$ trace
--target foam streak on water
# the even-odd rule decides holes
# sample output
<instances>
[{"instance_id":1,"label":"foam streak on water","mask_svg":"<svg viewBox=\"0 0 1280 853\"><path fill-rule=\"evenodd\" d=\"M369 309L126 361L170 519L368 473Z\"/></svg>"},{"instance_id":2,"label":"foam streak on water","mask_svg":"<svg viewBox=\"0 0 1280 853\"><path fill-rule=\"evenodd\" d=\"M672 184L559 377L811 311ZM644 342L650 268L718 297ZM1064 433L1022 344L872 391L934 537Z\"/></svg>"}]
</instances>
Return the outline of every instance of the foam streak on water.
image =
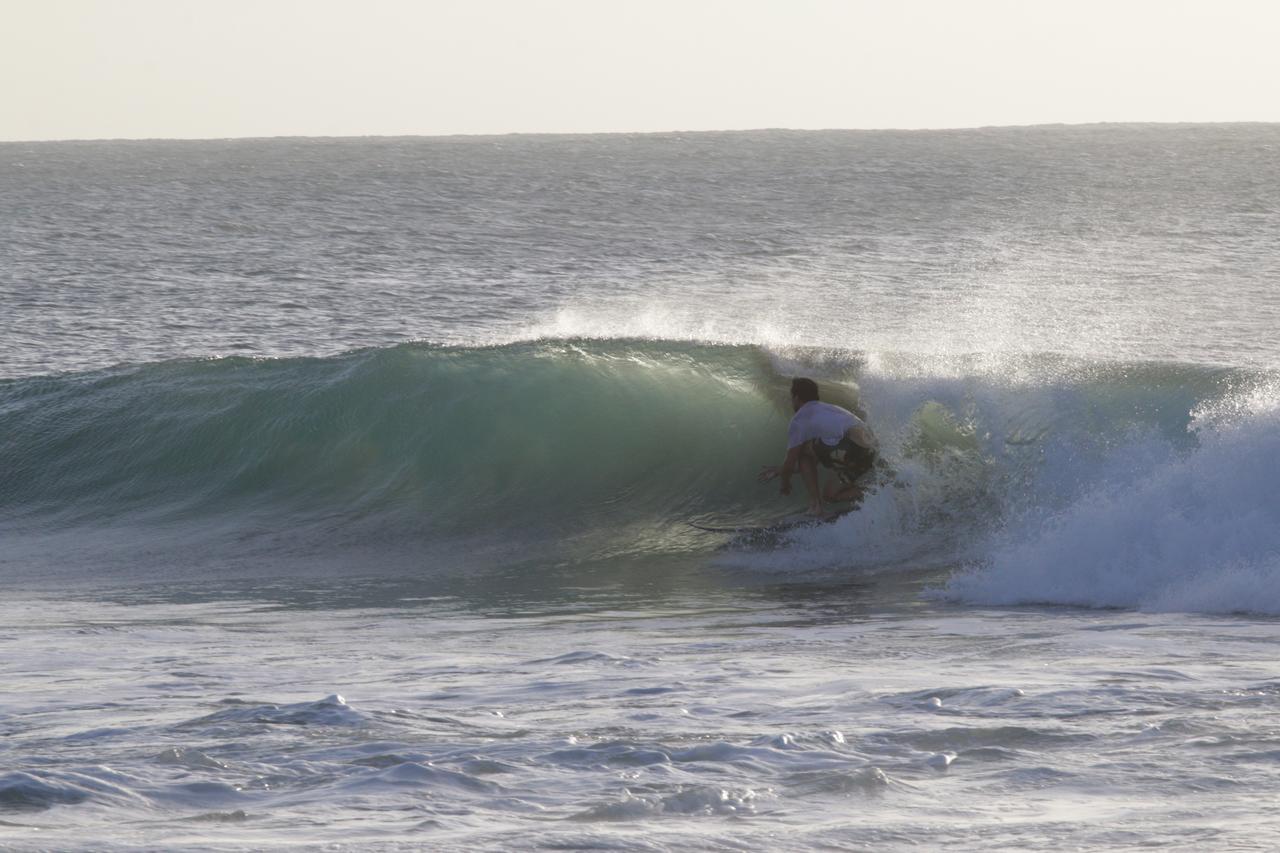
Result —
<instances>
[{"instance_id":1,"label":"foam streak on water","mask_svg":"<svg viewBox=\"0 0 1280 853\"><path fill-rule=\"evenodd\" d=\"M876 602L883 591L813 588L784 603L734 593L666 607L619 601L610 613L536 608L477 614L448 601L424 602L401 590L393 609L299 609L270 601L10 602L5 608L0 798L0 844L62 848L346 843L392 848L465 845L481 849L550 846L693 848L737 845L791 850L819 847L1111 849L1137 837L1178 850L1276 844L1280 836L1256 803L1273 795L1280 734L1268 721L1280 702L1275 631L1269 622L1123 614L928 610L909 613Z\"/></svg>"}]
</instances>

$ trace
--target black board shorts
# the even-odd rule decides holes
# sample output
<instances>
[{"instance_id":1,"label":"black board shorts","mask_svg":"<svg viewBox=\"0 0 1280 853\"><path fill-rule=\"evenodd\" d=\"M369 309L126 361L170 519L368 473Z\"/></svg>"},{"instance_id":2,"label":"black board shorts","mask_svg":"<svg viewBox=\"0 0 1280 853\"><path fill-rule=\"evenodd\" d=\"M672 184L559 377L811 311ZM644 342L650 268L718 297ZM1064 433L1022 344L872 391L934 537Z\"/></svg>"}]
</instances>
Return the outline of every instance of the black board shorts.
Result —
<instances>
[{"instance_id":1,"label":"black board shorts","mask_svg":"<svg viewBox=\"0 0 1280 853\"><path fill-rule=\"evenodd\" d=\"M835 446L828 445L820 439L811 440L811 445L819 461L826 467L833 469L842 482L848 485L853 484L874 466L876 458L875 452L856 443L846 436Z\"/></svg>"}]
</instances>

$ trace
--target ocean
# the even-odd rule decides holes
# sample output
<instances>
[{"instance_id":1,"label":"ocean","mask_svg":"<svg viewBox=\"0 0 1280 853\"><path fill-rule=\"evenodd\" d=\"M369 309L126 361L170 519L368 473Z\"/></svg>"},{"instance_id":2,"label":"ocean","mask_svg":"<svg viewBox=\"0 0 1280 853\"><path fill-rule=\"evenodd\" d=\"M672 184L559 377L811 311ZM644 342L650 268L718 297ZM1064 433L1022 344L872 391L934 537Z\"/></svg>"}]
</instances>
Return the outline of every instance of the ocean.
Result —
<instances>
[{"instance_id":1,"label":"ocean","mask_svg":"<svg viewBox=\"0 0 1280 853\"><path fill-rule=\"evenodd\" d=\"M620 135L0 143L0 850L263 849L988 850L1275 849L1280 837L1280 503L1280 124L1054 126L943 131L778 131ZM805 507L755 475L784 456L791 377L815 378L824 398L864 413L887 463L860 509L832 523L766 536L709 533L691 525L771 524Z\"/></svg>"}]
</instances>

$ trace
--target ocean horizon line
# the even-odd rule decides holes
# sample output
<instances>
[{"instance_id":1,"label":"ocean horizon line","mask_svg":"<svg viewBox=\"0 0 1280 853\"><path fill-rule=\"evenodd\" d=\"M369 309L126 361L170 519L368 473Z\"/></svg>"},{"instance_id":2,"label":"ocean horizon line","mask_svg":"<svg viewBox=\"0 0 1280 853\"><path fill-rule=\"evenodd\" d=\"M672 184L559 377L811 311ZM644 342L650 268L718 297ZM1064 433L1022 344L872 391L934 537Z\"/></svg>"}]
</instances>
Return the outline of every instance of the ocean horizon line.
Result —
<instances>
[{"instance_id":1,"label":"ocean horizon line","mask_svg":"<svg viewBox=\"0 0 1280 853\"><path fill-rule=\"evenodd\" d=\"M124 136L0 139L0 145L11 144L125 142L207 142L289 140L454 139L495 139L517 137L602 137L671 136L783 133L857 133L874 134L897 133L941 133L1069 128L1125 128L1234 127L1280 125L1280 121L1248 120L1205 121L1134 121L1049 122L915 127L809 127L767 126L743 128L592 131L515 131L484 133L381 133L359 134L290 134L211 136Z\"/></svg>"}]
</instances>

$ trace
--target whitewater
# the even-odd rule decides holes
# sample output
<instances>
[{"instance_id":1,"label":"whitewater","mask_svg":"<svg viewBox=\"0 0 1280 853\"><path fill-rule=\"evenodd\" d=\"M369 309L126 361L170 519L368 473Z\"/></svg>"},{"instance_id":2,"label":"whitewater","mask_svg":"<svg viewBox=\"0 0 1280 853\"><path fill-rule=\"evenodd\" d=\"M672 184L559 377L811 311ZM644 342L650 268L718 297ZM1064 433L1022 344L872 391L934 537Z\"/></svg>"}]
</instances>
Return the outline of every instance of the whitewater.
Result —
<instances>
[{"instance_id":1,"label":"whitewater","mask_svg":"<svg viewBox=\"0 0 1280 853\"><path fill-rule=\"evenodd\" d=\"M1266 804L1280 792L1280 296L1280 125L1104 125L970 130L0 144L0 849L712 849L1272 849L1280 826ZM794 375L816 378L826 399L865 413L887 464L861 509L833 523L763 540L708 533L689 524L771 523L802 507L754 478L782 455Z\"/></svg>"}]
</instances>

